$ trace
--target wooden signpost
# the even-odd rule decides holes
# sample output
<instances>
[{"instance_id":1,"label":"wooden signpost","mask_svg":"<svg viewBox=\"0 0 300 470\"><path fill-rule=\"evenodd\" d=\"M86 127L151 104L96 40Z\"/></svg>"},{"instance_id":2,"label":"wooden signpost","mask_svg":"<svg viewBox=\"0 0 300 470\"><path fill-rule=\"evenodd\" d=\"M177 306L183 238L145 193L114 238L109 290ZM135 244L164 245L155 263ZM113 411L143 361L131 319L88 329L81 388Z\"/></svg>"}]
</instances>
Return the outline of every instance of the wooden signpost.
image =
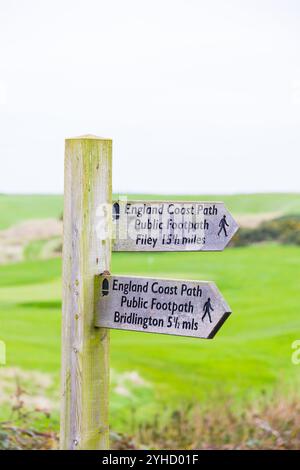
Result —
<instances>
[{"instance_id":1,"label":"wooden signpost","mask_svg":"<svg viewBox=\"0 0 300 470\"><path fill-rule=\"evenodd\" d=\"M213 282L120 276L110 274L111 250L120 251L215 251L224 249L238 228L233 218L221 202L200 202L116 201L112 202L112 140L88 135L66 140L65 151L64 227L63 248L63 312L62 327L61 424L60 445L62 449L107 449L109 444L108 409L109 383L109 328L204 338L212 338L232 312Z\"/></svg>"},{"instance_id":2,"label":"wooden signpost","mask_svg":"<svg viewBox=\"0 0 300 470\"><path fill-rule=\"evenodd\" d=\"M111 204L112 187L111 183L112 155L112 141L91 136L84 136L66 140L65 149L64 229L63 242L63 308L62 331L61 416L60 445L61 449L107 449L109 444L108 411L109 381L109 330L94 327L94 276L104 271L110 271L111 242L108 230L104 231L99 223L99 211ZM107 217L106 224L110 223L111 217Z\"/></svg>"}]
</instances>

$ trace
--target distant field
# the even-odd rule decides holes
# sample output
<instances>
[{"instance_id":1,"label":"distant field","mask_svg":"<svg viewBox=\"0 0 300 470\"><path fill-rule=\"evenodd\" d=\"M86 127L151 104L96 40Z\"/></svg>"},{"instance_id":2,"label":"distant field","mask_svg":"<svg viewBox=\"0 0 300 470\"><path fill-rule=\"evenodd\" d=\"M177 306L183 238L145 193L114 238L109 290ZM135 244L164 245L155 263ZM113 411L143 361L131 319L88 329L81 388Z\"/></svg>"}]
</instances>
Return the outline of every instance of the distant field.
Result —
<instances>
[{"instance_id":1,"label":"distant field","mask_svg":"<svg viewBox=\"0 0 300 470\"><path fill-rule=\"evenodd\" d=\"M238 215L245 214L276 213L291 214L300 213L300 193L276 193L272 194L268 194L232 195L191 195L187 196L149 195L128 195L129 199L149 199L164 200L168 199L179 200L201 200L224 201L230 211ZM36 218L57 218L61 216L63 205L63 199L61 195L0 195L0 230L24 220Z\"/></svg>"},{"instance_id":2,"label":"distant field","mask_svg":"<svg viewBox=\"0 0 300 470\"><path fill-rule=\"evenodd\" d=\"M123 274L149 275L193 279L214 280L233 309L233 313L214 340L201 340L160 335L117 331L111 331L111 360L112 372L111 417L113 429L127 430L134 421L153 419L157 415L162 418L168 411L187 403L198 401L205 407L229 399L235 407L250 400L258 401L266 395L276 392L282 394L292 393L299 389L299 366L291 364L292 342L300 337L299 305L300 301L299 278L300 249L292 246L261 245L252 247L229 249L221 253L156 253L152 254L134 253L113 253L113 272ZM58 390L60 358L61 281L60 277L61 263L58 258L46 261L32 261L12 265L0 266L0 308L1 312L0 337L7 345L7 368L16 366L25 371L40 371L52 377L53 383L47 392L51 399L58 401ZM6 408L2 407L0 419L6 417ZM57 411L53 418L57 427ZM28 383L29 391L32 384L29 376Z\"/></svg>"},{"instance_id":3,"label":"distant field","mask_svg":"<svg viewBox=\"0 0 300 470\"><path fill-rule=\"evenodd\" d=\"M19 222L36 218L57 218L62 214L63 198L61 195L0 195L0 230L7 228Z\"/></svg>"}]
</instances>

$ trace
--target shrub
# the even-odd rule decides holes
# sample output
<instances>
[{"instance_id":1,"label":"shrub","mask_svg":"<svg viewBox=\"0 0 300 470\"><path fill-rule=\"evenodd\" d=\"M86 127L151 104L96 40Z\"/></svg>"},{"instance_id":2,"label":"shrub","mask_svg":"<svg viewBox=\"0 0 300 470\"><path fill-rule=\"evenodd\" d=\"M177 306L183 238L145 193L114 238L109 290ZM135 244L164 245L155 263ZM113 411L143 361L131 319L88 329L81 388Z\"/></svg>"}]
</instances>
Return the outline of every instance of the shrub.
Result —
<instances>
[{"instance_id":1,"label":"shrub","mask_svg":"<svg viewBox=\"0 0 300 470\"><path fill-rule=\"evenodd\" d=\"M256 243L275 241L279 243L300 245L300 215L290 215L281 217L268 221L263 222L257 227L253 229L247 228L241 228L233 239L231 245L236 246L244 246Z\"/></svg>"}]
</instances>

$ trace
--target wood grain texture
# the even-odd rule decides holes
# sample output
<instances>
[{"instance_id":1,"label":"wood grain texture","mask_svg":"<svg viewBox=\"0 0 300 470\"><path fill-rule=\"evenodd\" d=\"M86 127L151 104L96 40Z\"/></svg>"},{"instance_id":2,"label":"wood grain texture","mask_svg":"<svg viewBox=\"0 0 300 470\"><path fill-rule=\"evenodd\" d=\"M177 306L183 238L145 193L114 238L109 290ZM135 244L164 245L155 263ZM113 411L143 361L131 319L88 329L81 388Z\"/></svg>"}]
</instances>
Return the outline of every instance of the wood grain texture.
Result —
<instances>
[{"instance_id":1,"label":"wood grain texture","mask_svg":"<svg viewBox=\"0 0 300 470\"><path fill-rule=\"evenodd\" d=\"M62 368L61 383L62 395L60 449L107 449L109 445L108 412L109 370L109 330L94 327L94 275L110 270L111 252L111 242L108 232L102 240L97 231L97 227L102 223L103 204L111 204L112 187L111 183L112 163L112 140L83 135L82 137L67 139L65 145L65 184L64 207L63 270L63 307L62 330ZM110 224L111 217L107 217L107 224Z\"/></svg>"}]
</instances>

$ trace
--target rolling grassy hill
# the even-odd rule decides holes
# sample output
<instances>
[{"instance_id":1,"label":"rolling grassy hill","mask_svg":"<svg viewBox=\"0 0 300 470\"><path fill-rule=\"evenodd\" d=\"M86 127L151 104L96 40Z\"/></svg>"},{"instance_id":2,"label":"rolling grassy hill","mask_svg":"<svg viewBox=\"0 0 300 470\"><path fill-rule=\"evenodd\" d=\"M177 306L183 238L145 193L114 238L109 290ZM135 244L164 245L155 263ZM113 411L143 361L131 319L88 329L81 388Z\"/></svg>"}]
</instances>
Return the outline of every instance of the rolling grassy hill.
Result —
<instances>
[{"instance_id":1,"label":"rolling grassy hill","mask_svg":"<svg viewBox=\"0 0 300 470\"><path fill-rule=\"evenodd\" d=\"M237 407L251 400L257 401L273 393L284 394L294 393L299 385L299 366L293 365L291 359L293 341L300 338L299 306L300 302L299 277L300 249L292 246L261 245L244 248L229 249L221 253L113 253L113 272L123 274L147 275L208 280L214 280L234 312L213 340L203 340L121 331L111 331L111 362L112 370L111 419L113 429L128 430L133 419L138 422L153 419L157 414L162 420L165 414L190 402L199 402L204 406L212 407L216 403L225 403L229 400ZM61 284L60 277L61 263L59 259L25 262L0 267L0 282L1 338L7 344L7 368L17 367L22 370L39 371L51 377L53 381L47 392L50 398L58 401L58 392L60 357ZM7 418L7 408L2 406L0 416ZM51 424L58 425L56 410Z\"/></svg>"},{"instance_id":2,"label":"rolling grassy hill","mask_svg":"<svg viewBox=\"0 0 300 470\"><path fill-rule=\"evenodd\" d=\"M150 195L132 194L128 195L129 199L183 200L224 201L230 211L237 215L242 214L256 214L273 212L285 214L289 214L300 213L300 193L265 193L267 194L205 195L191 195L187 196L161 195ZM24 220L38 218L57 218L61 216L63 208L63 197L60 195L0 195L0 230L8 227Z\"/></svg>"}]
</instances>

